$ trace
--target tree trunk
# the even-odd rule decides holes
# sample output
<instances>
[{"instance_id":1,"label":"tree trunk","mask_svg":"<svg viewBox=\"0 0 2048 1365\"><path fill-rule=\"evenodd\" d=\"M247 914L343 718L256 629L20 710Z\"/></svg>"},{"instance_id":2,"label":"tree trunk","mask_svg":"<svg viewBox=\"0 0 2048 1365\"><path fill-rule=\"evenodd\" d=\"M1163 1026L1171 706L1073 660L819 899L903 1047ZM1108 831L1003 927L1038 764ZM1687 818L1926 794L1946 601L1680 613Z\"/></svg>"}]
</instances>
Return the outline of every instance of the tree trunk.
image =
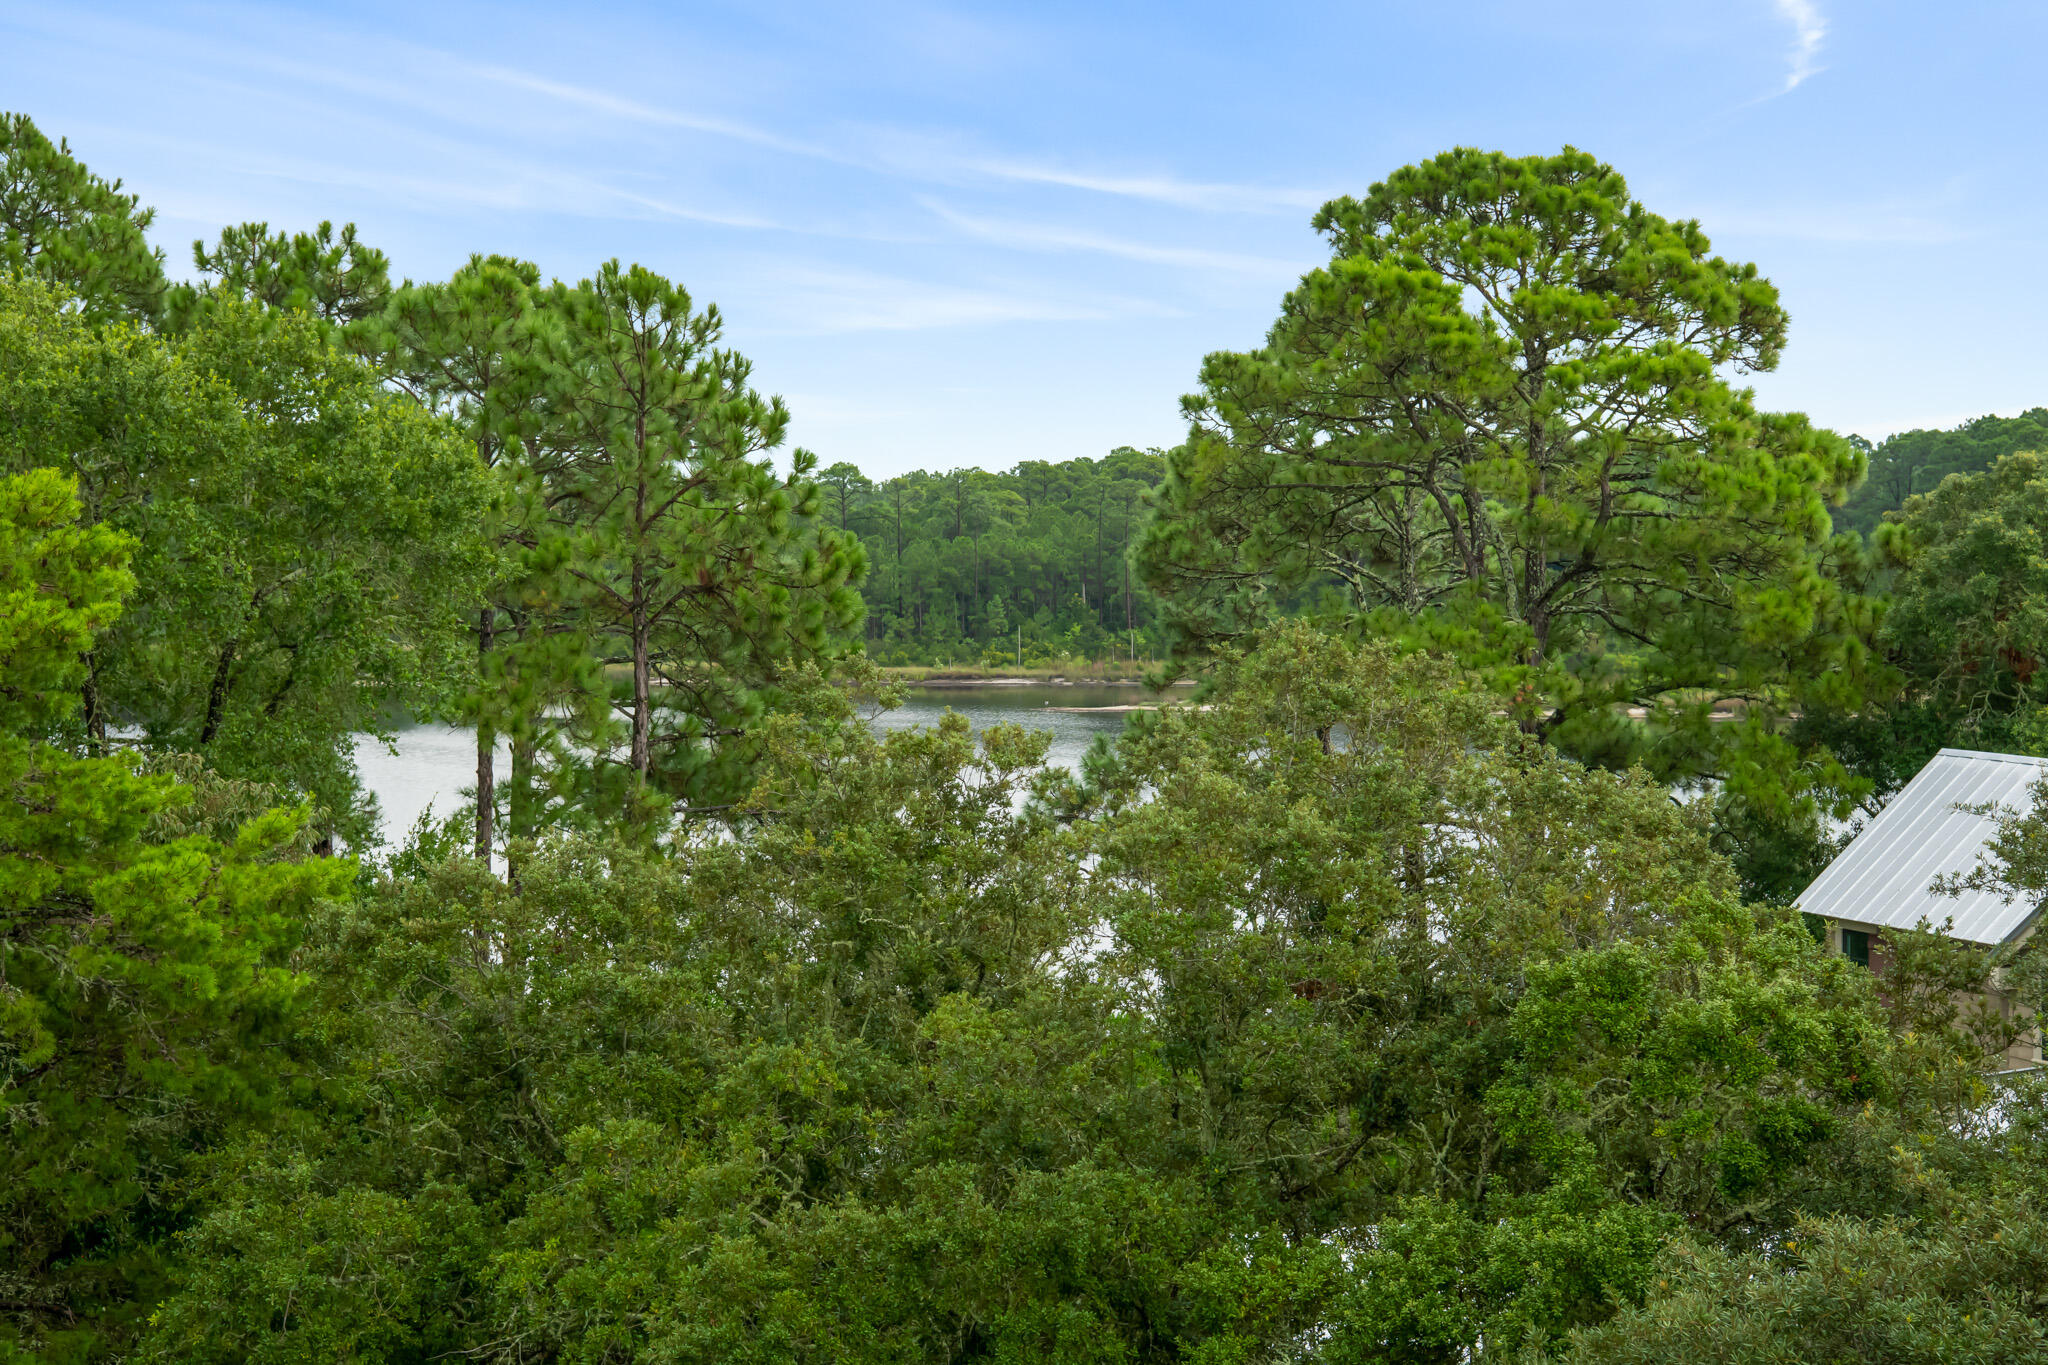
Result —
<instances>
[{"instance_id":1,"label":"tree trunk","mask_svg":"<svg viewBox=\"0 0 2048 1365\"><path fill-rule=\"evenodd\" d=\"M1104 516L1107 500L1107 492L1097 497L1097 514L1094 532L1094 538L1091 544L1091 557L1094 561L1097 572L1099 589L1098 598L1106 598L1106 566L1102 565L1103 549Z\"/></svg>"},{"instance_id":2,"label":"tree trunk","mask_svg":"<svg viewBox=\"0 0 2048 1365\"><path fill-rule=\"evenodd\" d=\"M1130 509L1127 501L1124 520L1122 560L1122 589L1127 630L1131 643L1133 666L1136 666L1135 632L1130 581L1129 547Z\"/></svg>"},{"instance_id":3,"label":"tree trunk","mask_svg":"<svg viewBox=\"0 0 2048 1365\"><path fill-rule=\"evenodd\" d=\"M201 749L209 746L217 734L224 717L225 703L233 664L238 646L238 641L231 641L223 646L210 687L206 714L198 742Z\"/></svg>"},{"instance_id":4,"label":"tree trunk","mask_svg":"<svg viewBox=\"0 0 2048 1365\"><path fill-rule=\"evenodd\" d=\"M476 815L474 848L476 858L488 863L494 845L495 795L494 753L496 736L493 727L487 723L479 723L476 734ZM494 646L494 610L487 606L480 610L478 625L479 671L483 674L488 655Z\"/></svg>"},{"instance_id":5,"label":"tree trunk","mask_svg":"<svg viewBox=\"0 0 2048 1365\"><path fill-rule=\"evenodd\" d=\"M650 681L649 634L644 605L636 600L633 613L632 633L633 703L631 753L631 762L643 786L647 781L650 764ZM634 574L636 599L639 591L640 568L636 565Z\"/></svg>"},{"instance_id":6,"label":"tree trunk","mask_svg":"<svg viewBox=\"0 0 2048 1365\"><path fill-rule=\"evenodd\" d=\"M1527 353L1528 372L1526 381L1531 400L1527 439L1527 456L1532 476L1524 502L1525 514L1533 521L1535 511L1547 494L1545 424L1533 401L1543 392L1547 370L1546 357L1536 352L1532 341ZM1534 536L1524 555L1522 609L1535 637L1528 663L1534 668L1544 663L1550 622L1545 600L1548 570L1548 549L1546 539Z\"/></svg>"},{"instance_id":7,"label":"tree trunk","mask_svg":"<svg viewBox=\"0 0 2048 1365\"><path fill-rule=\"evenodd\" d=\"M1126 558L1123 570L1123 592L1127 631L1134 632L1134 621L1130 591L1128 558Z\"/></svg>"},{"instance_id":8,"label":"tree trunk","mask_svg":"<svg viewBox=\"0 0 2048 1365\"><path fill-rule=\"evenodd\" d=\"M632 710L631 761L641 786L646 786L651 759L650 750L651 719L650 715L648 594L644 542L633 547L630 599L633 704ZM634 454L636 461L633 519L632 525L636 539L645 535L648 524L648 445L646 415L644 409L636 417Z\"/></svg>"},{"instance_id":9,"label":"tree trunk","mask_svg":"<svg viewBox=\"0 0 2048 1365\"><path fill-rule=\"evenodd\" d=\"M512 748L508 814L509 818L508 841L534 838L537 815L535 811L533 786L537 759L538 746L532 738L515 736Z\"/></svg>"},{"instance_id":10,"label":"tree trunk","mask_svg":"<svg viewBox=\"0 0 2048 1365\"><path fill-rule=\"evenodd\" d=\"M648 618L644 563L636 549L632 565L630 596L631 607L630 628L631 633L632 683L631 763L642 786L646 785L650 764L650 627ZM643 524L646 491L644 481L636 491L635 525Z\"/></svg>"},{"instance_id":11,"label":"tree trunk","mask_svg":"<svg viewBox=\"0 0 2048 1365\"><path fill-rule=\"evenodd\" d=\"M106 749L106 720L97 684L96 653L87 650L81 657L85 672L82 698L84 723L91 753L95 757L104 756Z\"/></svg>"}]
</instances>

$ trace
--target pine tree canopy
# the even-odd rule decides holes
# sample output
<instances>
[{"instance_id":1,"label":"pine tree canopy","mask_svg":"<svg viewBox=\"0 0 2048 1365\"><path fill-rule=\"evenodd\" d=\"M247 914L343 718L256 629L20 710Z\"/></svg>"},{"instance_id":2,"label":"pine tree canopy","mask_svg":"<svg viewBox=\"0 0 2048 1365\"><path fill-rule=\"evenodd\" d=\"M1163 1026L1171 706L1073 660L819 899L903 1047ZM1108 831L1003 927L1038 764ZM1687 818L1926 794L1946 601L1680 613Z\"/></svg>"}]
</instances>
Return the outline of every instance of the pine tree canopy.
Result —
<instances>
[{"instance_id":1,"label":"pine tree canopy","mask_svg":"<svg viewBox=\"0 0 2048 1365\"><path fill-rule=\"evenodd\" d=\"M1716 706L1746 703L1753 718L1782 709L1801 682L1856 663L1856 605L1832 571L1828 507L1863 475L1858 450L1796 415L1761 412L1733 379L1777 364L1787 327L1775 290L1753 267L1716 257L1697 222L1665 220L1635 201L1613 169L1573 149L1544 158L1458 150L1397 172L1362 198L1333 200L1315 218L1334 255L1290 293L1263 349L1209 356L1187 407L1190 439L1172 453L1158 512L1140 552L1148 579L1195 637L1229 636L1266 618L1275 599L1306 585L1332 584L1361 628L1450 653L1486 674L1528 725L1574 753L1618 765L1641 762L1669 778L1730 777L1756 766L1766 726L1708 726Z\"/></svg>"},{"instance_id":2,"label":"pine tree canopy","mask_svg":"<svg viewBox=\"0 0 2048 1365\"><path fill-rule=\"evenodd\" d=\"M120 180L108 181L92 173L73 156L67 141L51 142L24 113L0 113L0 276L19 272L66 287L92 316L155 319L162 309L166 287L162 253L148 244L146 234L154 219L154 210L140 205L138 196L122 192Z\"/></svg>"}]
</instances>

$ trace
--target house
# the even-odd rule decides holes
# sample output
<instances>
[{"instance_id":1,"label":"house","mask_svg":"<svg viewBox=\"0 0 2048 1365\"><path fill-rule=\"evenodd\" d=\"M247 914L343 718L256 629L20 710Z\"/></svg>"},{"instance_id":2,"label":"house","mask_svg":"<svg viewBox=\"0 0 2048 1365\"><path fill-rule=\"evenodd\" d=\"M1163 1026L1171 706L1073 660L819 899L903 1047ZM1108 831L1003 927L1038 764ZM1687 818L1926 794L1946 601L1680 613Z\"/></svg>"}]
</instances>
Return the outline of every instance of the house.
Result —
<instances>
[{"instance_id":1,"label":"house","mask_svg":"<svg viewBox=\"0 0 2048 1365\"><path fill-rule=\"evenodd\" d=\"M2048 759L1944 748L1872 819L1797 900L1798 907L1826 923L1828 946L1882 974L1885 964L1877 935L1880 928L1911 929L1924 922L1957 939L1992 949L2021 943L2033 932L2041 906L2025 898L2009 898L1993 890L1941 896L1930 889L1935 879L1972 872L1999 820L1992 808L2023 811L2032 805L2031 787L2048 774ZM2034 1028L2007 1050L2005 1065L2010 1069L2033 1067L2043 1062L2041 1032ZM1994 987L1976 999L2008 1015L2018 1006Z\"/></svg>"}]
</instances>

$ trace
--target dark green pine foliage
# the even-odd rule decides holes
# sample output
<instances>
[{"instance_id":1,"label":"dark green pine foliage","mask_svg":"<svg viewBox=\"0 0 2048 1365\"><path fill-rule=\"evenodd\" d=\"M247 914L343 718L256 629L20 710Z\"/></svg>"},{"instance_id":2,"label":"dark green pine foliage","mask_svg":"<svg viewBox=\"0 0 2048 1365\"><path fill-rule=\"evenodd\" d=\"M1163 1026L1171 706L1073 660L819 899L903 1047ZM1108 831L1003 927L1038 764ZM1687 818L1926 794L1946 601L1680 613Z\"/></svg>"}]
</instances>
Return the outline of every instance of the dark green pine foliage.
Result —
<instances>
[{"instance_id":1,"label":"dark green pine foliage","mask_svg":"<svg viewBox=\"0 0 2048 1365\"><path fill-rule=\"evenodd\" d=\"M789 418L785 404L748 388L751 362L718 344L723 325L715 307L696 312L686 291L643 267L611 263L575 287L557 284L548 294L548 402L559 440L571 448L575 546L568 570L602 661L617 669L614 704L623 726L623 755L602 755L592 771L597 806L661 825L676 806L724 805L742 797L778 674L796 663L831 655L860 622L864 556L856 539L826 526L811 453L795 449L787 476L778 476L766 455L784 442Z\"/></svg>"},{"instance_id":2,"label":"dark green pine foliage","mask_svg":"<svg viewBox=\"0 0 2048 1365\"><path fill-rule=\"evenodd\" d=\"M25 114L0 113L0 275L23 273L63 287L95 318L130 317L151 321L161 314L166 289L162 253L148 244L146 235L155 211L140 205L138 195L123 193L121 183L96 176L71 154L68 141L51 142Z\"/></svg>"},{"instance_id":3,"label":"dark green pine foliage","mask_svg":"<svg viewBox=\"0 0 2048 1365\"><path fill-rule=\"evenodd\" d=\"M360 343L375 354L382 369L424 405L455 420L470 441L492 487L482 533L493 551L493 571L475 618L476 680L462 701L461 714L476 725L475 851L485 858L499 843L533 839L572 794L573 742L587 744L600 732L607 709L602 671L570 605L570 528L563 519L573 499L572 450L559 443L540 355L544 295L535 265L496 256L474 256L445 283L406 284L391 295L380 314L354 329ZM495 750L502 739L511 746L509 783L498 790Z\"/></svg>"},{"instance_id":4,"label":"dark green pine foliage","mask_svg":"<svg viewBox=\"0 0 2048 1365\"><path fill-rule=\"evenodd\" d=\"M203 278L200 283L174 285L167 296L166 321L175 330L190 329L216 298L246 299L269 309L299 309L340 326L374 316L391 290L386 254L360 241L354 224L345 224L337 237L331 223L324 221L311 233L272 232L267 223L247 223L225 228L211 251L200 240L193 243L193 263Z\"/></svg>"},{"instance_id":5,"label":"dark green pine foliage","mask_svg":"<svg viewBox=\"0 0 2048 1365\"><path fill-rule=\"evenodd\" d=\"M1665 220L1632 199L1621 175L1579 151L1542 158L1458 150L1397 172L1360 199L1336 199L1315 217L1333 255L1288 295L1264 349L1209 356L1141 555L1148 578L1193 637L1227 636L1265 619L1307 585L1336 584L1346 620L1414 647L1446 651L1484 674L1527 727L1569 752L1618 767L1640 762L1667 780L1715 779L1767 803L1784 804L1833 771L1783 742L1778 720L1811 693L1854 698L1873 612L1839 577L1853 546L1832 544L1827 506L1863 474L1857 449L1796 414L1761 413L1733 377L1777 365L1787 324L1775 290L1753 267L1715 257L1697 222ZM1726 703L1747 707L1735 723L1710 719Z\"/></svg>"}]
</instances>

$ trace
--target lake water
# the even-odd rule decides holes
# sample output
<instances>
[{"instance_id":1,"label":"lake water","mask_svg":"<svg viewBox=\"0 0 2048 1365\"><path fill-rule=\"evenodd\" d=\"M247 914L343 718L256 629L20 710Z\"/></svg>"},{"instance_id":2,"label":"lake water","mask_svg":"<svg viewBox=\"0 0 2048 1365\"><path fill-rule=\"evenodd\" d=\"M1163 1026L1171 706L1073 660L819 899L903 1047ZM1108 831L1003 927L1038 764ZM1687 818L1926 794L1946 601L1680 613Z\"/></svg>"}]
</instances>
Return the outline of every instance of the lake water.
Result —
<instances>
[{"instance_id":1,"label":"lake water","mask_svg":"<svg viewBox=\"0 0 2048 1365\"><path fill-rule=\"evenodd\" d=\"M1073 771L1098 734L1120 734L1129 713L1118 711L1066 711L1053 708L1149 705L1160 699L1139 686L1031 685L1010 687L910 688L904 706L879 716L874 724L883 732L934 723L948 707L963 714L977 731L992 724L1021 723L1053 732L1049 762ZM396 754L372 737L358 736L354 755L366 787L378 797L385 839L393 844L403 838L424 811L446 815L465 803L464 789L475 786L475 755L473 731L444 725L416 725L398 731ZM501 777L509 767L509 752L501 752L498 767ZM1185 695L1186 689L1176 689L1167 696Z\"/></svg>"}]
</instances>

